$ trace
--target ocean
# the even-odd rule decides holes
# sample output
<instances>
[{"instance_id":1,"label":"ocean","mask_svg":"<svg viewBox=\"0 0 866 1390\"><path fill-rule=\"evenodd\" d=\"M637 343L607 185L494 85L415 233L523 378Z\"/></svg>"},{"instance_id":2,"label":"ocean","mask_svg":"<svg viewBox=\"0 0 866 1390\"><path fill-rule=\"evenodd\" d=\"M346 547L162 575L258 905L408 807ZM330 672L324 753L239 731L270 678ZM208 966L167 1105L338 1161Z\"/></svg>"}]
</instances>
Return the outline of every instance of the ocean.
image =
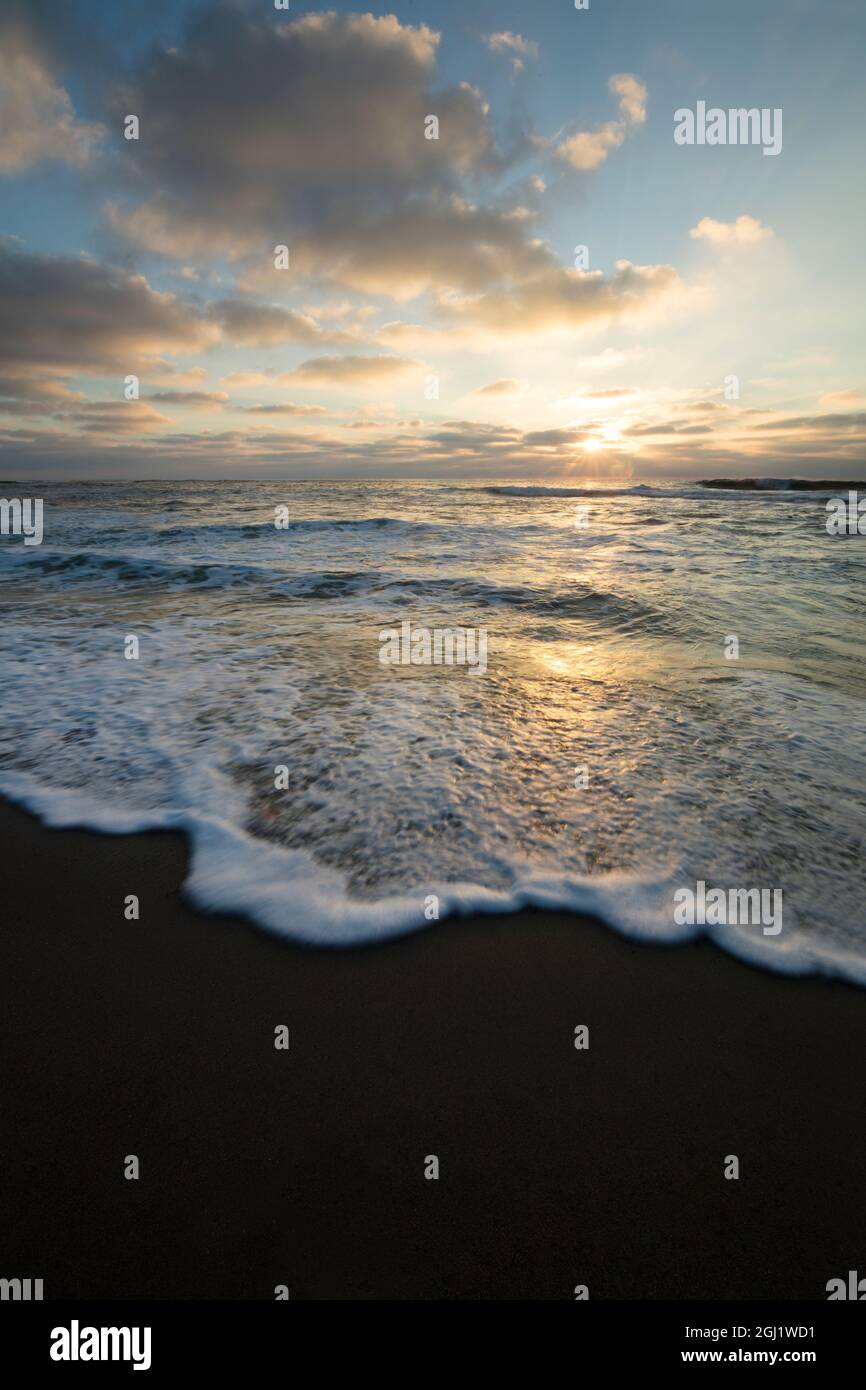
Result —
<instances>
[{"instance_id":1,"label":"ocean","mask_svg":"<svg viewBox=\"0 0 866 1390\"><path fill-rule=\"evenodd\" d=\"M1 793L53 824L124 833L158 827L185 831L193 854L186 892L202 909L241 913L267 930L319 945L360 945L419 928L435 931L450 915L507 911L527 905L585 910L631 936L675 943L705 933L726 949L777 971L834 973L866 983L866 539L827 533L827 492L707 489L692 484L618 485L498 481L28 483L44 503L44 543L0 537ZM754 924L677 922L674 893L696 886L782 891L784 928L773 936Z\"/></svg>"}]
</instances>

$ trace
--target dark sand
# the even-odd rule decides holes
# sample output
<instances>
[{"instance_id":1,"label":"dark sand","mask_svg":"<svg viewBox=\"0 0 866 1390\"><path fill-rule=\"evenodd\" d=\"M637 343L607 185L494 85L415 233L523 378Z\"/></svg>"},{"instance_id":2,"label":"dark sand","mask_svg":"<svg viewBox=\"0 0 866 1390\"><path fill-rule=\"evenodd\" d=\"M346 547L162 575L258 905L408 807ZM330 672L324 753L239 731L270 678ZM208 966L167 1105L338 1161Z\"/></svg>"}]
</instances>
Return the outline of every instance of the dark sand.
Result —
<instances>
[{"instance_id":1,"label":"dark sand","mask_svg":"<svg viewBox=\"0 0 866 1390\"><path fill-rule=\"evenodd\" d=\"M237 921L199 916L182 903L185 843L169 834L114 838L44 830L23 812L0 805L4 849L0 1099L0 1276L43 1277L46 1297L272 1299L275 1284L288 1284L292 1298L565 1298L582 1282L594 1298L826 1299L826 1280L864 1266L866 1241L866 994L833 982L779 978L743 965L705 944L670 949L634 945L595 923L563 914L534 914L440 925L409 939L365 951L313 952L272 939ZM281 1022L291 1027L291 1050L275 1052L272 1031ZM575 1051L572 1031L581 1022L591 1027L590 1051ZM142 921L124 921L123 898L141 896ZM126 1154L139 1155L141 1180L123 1180ZM727 1154L741 1158L740 1181L722 1178ZM439 1182L422 1177L427 1154L441 1159Z\"/></svg>"}]
</instances>

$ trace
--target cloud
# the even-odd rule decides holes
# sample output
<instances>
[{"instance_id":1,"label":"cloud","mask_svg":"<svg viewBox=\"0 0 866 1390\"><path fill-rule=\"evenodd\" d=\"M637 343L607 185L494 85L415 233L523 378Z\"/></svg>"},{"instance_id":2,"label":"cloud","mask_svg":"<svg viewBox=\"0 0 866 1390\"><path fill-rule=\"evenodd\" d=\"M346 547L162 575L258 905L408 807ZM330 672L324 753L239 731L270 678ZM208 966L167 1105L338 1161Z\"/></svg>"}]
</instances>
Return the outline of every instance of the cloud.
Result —
<instances>
[{"instance_id":1,"label":"cloud","mask_svg":"<svg viewBox=\"0 0 866 1390\"><path fill-rule=\"evenodd\" d=\"M824 431L847 433L852 432L862 439L866 434L866 411L853 411L822 414L813 416L786 417L781 416L769 421L757 423L755 429L776 432Z\"/></svg>"},{"instance_id":2,"label":"cloud","mask_svg":"<svg viewBox=\"0 0 866 1390\"><path fill-rule=\"evenodd\" d=\"M188 263L228 258L240 290L277 301L292 287L314 279L344 290L406 302L428 292L476 293L505 279L523 278L558 264L552 249L535 235L532 209L478 204L466 196L467 185L506 167L495 149L483 96L468 82L439 88L435 79L439 36L424 25L403 25L392 16L311 14L279 26L228 5L217 4L199 14L177 50L155 49L144 59L116 100L116 112L146 112L146 136L123 153L144 195L137 201L115 198L105 210L112 229L133 244ZM289 246L291 270L274 269L274 249ZM425 140L425 119L433 113L439 120L439 140ZM274 315L267 331L281 331Z\"/></svg>"},{"instance_id":3,"label":"cloud","mask_svg":"<svg viewBox=\"0 0 866 1390\"><path fill-rule=\"evenodd\" d=\"M68 93L56 83L45 60L22 25L12 23L3 26L0 32L0 174L14 175L50 159L80 168L89 162L105 133L100 125L79 121L76 117Z\"/></svg>"},{"instance_id":4,"label":"cloud","mask_svg":"<svg viewBox=\"0 0 866 1390\"><path fill-rule=\"evenodd\" d=\"M449 290L478 291L504 278L523 277L558 263L547 245L528 235L529 221L512 210L475 206L456 193L427 196L401 199L399 207L386 209L359 207L349 216L341 215L318 226L314 236L300 240L292 249L292 265L297 276L313 276L365 294L385 295L401 303L427 292ZM264 262L243 281L250 288L281 290L285 285L285 272L274 271L270 262Z\"/></svg>"},{"instance_id":5,"label":"cloud","mask_svg":"<svg viewBox=\"0 0 866 1390\"><path fill-rule=\"evenodd\" d=\"M358 340L347 331L327 332L311 317L295 310L274 305L265 305L238 299L224 299L208 304L207 316L219 326L224 338L237 345L256 346L291 342L301 344L336 345Z\"/></svg>"},{"instance_id":6,"label":"cloud","mask_svg":"<svg viewBox=\"0 0 866 1390\"><path fill-rule=\"evenodd\" d=\"M211 392L182 391L169 390L149 394L145 400L170 405L180 405L196 409L211 410L221 409L229 400L228 394L224 392Z\"/></svg>"},{"instance_id":7,"label":"cloud","mask_svg":"<svg viewBox=\"0 0 866 1390\"><path fill-rule=\"evenodd\" d=\"M279 379L275 369L267 367L264 371L232 372L220 378L221 382L229 386L243 388L256 386L271 385Z\"/></svg>"},{"instance_id":8,"label":"cloud","mask_svg":"<svg viewBox=\"0 0 866 1390\"><path fill-rule=\"evenodd\" d=\"M515 73L522 71L525 65L524 60L529 57L537 58L539 53L538 44L510 31L503 31L485 36L485 43L492 52L510 55L512 62L512 68Z\"/></svg>"},{"instance_id":9,"label":"cloud","mask_svg":"<svg viewBox=\"0 0 866 1390\"><path fill-rule=\"evenodd\" d=\"M242 406L238 408L249 414L270 415L315 416L330 415L328 408L321 405L313 404L305 405L286 402L273 404L259 404L251 406Z\"/></svg>"},{"instance_id":10,"label":"cloud","mask_svg":"<svg viewBox=\"0 0 866 1390\"><path fill-rule=\"evenodd\" d=\"M354 387L387 383L397 378L423 369L423 363L411 359L386 355L368 356L353 355L349 356L325 356L305 361L292 371L282 374L281 380L292 381L302 384Z\"/></svg>"},{"instance_id":11,"label":"cloud","mask_svg":"<svg viewBox=\"0 0 866 1390\"><path fill-rule=\"evenodd\" d=\"M292 371L279 372L273 368L267 368L261 372L233 372L220 379L226 385L242 389L265 386L273 388L298 379ZM276 402L274 403L259 403L247 406L238 403L235 408L250 414L271 415L321 416L331 414L328 407L318 404L299 404L292 402ZM308 381L312 372L307 372L305 376Z\"/></svg>"},{"instance_id":12,"label":"cloud","mask_svg":"<svg viewBox=\"0 0 866 1390\"><path fill-rule=\"evenodd\" d=\"M639 266L622 259L616 263L614 274L606 279L601 272L587 272L557 267L507 289L496 289L474 298L460 300L452 298L439 303L440 313L449 321L466 323L500 334L519 335L563 332L634 320L642 315L686 301L688 294L674 267L661 265Z\"/></svg>"},{"instance_id":13,"label":"cloud","mask_svg":"<svg viewBox=\"0 0 866 1390\"><path fill-rule=\"evenodd\" d=\"M708 425L684 425L678 421L663 421L648 424L634 425L626 428L621 432L626 436L638 438L659 435L701 435L713 433L713 428Z\"/></svg>"},{"instance_id":14,"label":"cloud","mask_svg":"<svg viewBox=\"0 0 866 1390\"><path fill-rule=\"evenodd\" d=\"M553 428L544 430L532 431L523 436L523 442L528 447L540 447L546 449L566 447L570 448L585 439L589 432L588 428L575 428Z\"/></svg>"},{"instance_id":15,"label":"cloud","mask_svg":"<svg viewBox=\"0 0 866 1390\"><path fill-rule=\"evenodd\" d=\"M646 106L648 94L645 84L633 74L621 73L610 77L608 87L617 97L620 110L627 122L631 125L643 124L646 119Z\"/></svg>"},{"instance_id":16,"label":"cloud","mask_svg":"<svg viewBox=\"0 0 866 1390\"><path fill-rule=\"evenodd\" d=\"M861 390L850 388L826 393L819 398L819 405L832 407L839 406L861 406L866 404L866 394Z\"/></svg>"},{"instance_id":17,"label":"cloud","mask_svg":"<svg viewBox=\"0 0 866 1390\"><path fill-rule=\"evenodd\" d=\"M692 413L705 413L716 412L724 408L716 402L709 400L698 400L696 401L688 401L681 404L677 408L685 412Z\"/></svg>"},{"instance_id":18,"label":"cloud","mask_svg":"<svg viewBox=\"0 0 866 1390\"><path fill-rule=\"evenodd\" d=\"M6 468L18 475L95 477L209 477L255 473L276 478L309 477L320 471L328 477L575 477L590 461L594 475L607 456L619 467L640 467L641 476L716 476L726 471L790 475L794 459L799 470L818 465L839 477L861 478L865 420L836 421L823 431L821 417L814 417L815 429L764 437L744 427L742 412L724 412L725 428L739 434L722 441L704 425L695 428L665 421L632 421L629 435L606 437L604 419L558 429L522 430L512 425L453 419L437 422L374 416L343 421L337 434L255 428L162 433L144 413L147 403L96 402L66 429L0 427ZM599 450L583 459L587 444Z\"/></svg>"},{"instance_id":19,"label":"cloud","mask_svg":"<svg viewBox=\"0 0 866 1390\"><path fill-rule=\"evenodd\" d=\"M195 386L207 379L209 374L206 369L196 366L180 369L176 367L170 362L158 361L148 370L148 379L153 384L167 384L173 388L179 386Z\"/></svg>"},{"instance_id":20,"label":"cloud","mask_svg":"<svg viewBox=\"0 0 866 1390\"><path fill-rule=\"evenodd\" d=\"M294 243L343 218L350 226L358 207L389 204L394 211L416 192L454 188L459 177L496 165L484 99L468 82L433 90L439 35L425 25L403 25L392 15L312 13L278 26L228 3L196 11L183 41L176 49L153 48L117 94L113 114L141 113L144 136L128 153L141 186L151 189L143 204L112 208L112 223L135 243L188 261L193 256L263 257L277 243ZM432 113L439 118L439 140L425 139L425 119Z\"/></svg>"},{"instance_id":21,"label":"cloud","mask_svg":"<svg viewBox=\"0 0 866 1390\"><path fill-rule=\"evenodd\" d=\"M355 418L340 423L340 428L354 430L382 430L387 428L414 429L419 428L424 422L420 419L396 419L390 416L380 419L369 417Z\"/></svg>"},{"instance_id":22,"label":"cloud","mask_svg":"<svg viewBox=\"0 0 866 1390\"><path fill-rule=\"evenodd\" d=\"M620 387L596 389L581 389L573 394L580 399L604 400L608 399L612 400L632 396L639 393L639 388L631 386Z\"/></svg>"},{"instance_id":23,"label":"cloud","mask_svg":"<svg viewBox=\"0 0 866 1390\"><path fill-rule=\"evenodd\" d=\"M144 277L85 258L42 256L23 251L8 242L0 244L0 375L21 382L21 393L30 394L33 376L144 374L152 364L166 367L156 354L183 354L206 348L216 340L216 329L197 311L172 294L153 291Z\"/></svg>"},{"instance_id":24,"label":"cloud","mask_svg":"<svg viewBox=\"0 0 866 1390\"><path fill-rule=\"evenodd\" d=\"M510 397L520 395L525 389L528 383L521 380L510 378L503 378L477 389L473 394L477 396L487 396Z\"/></svg>"},{"instance_id":25,"label":"cloud","mask_svg":"<svg viewBox=\"0 0 866 1390\"><path fill-rule=\"evenodd\" d=\"M601 371L614 370L622 366L641 359L644 355L644 350L639 344L631 348L622 350L609 347L596 354L579 358L578 366L585 370L594 371Z\"/></svg>"},{"instance_id":26,"label":"cloud","mask_svg":"<svg viewBox=\"0 0 866 1390\"><path fill-rule=\"evenodd\" d=\"M435 346L447 347L457 335L428 325L401 321L389 321L376 330L375 339L376 343L383 346L411 351L422 350Z\"/></svg>"},{"instance_id":27,"label":"cloud","mask_svg":"<svg viewBox=\"0 0 866 1390\"><path fill-rule=\"evenodd\" d=\"M105 169L114 180L109 221L134 244L115 249L116 266L83 257L46 257L0 246L0 371L0 402L11 457L51 461L67 450L69 469L90 471L80 439L92 440L96 469L126 458L145 473L248 470L349 471L375 475L566 466L586 438L590 423L535 413L528 429L463 421L423 420L419 379L435 351L454 398L488 416L510 416L509 402L528 393L528 378L542 372L561 391L563 350L574 368L576 334L641 321L692 301L673 266L620 263L608 274L565 268L543 235L527 170L495 150L484 96L468 83L444 83L435 70L439 39L431 29L386 18L318 12L285 23L261 6L216 2L186 8L193 17L173 48L135 46L112 104L116 156ZM637 77L611 77L617 142L646 119L646 90ZM572 413L639 420L624 387L584 394L594 403ZM179 259L146 278L130 271L138 245ZM132 110L142 117L142 140L122 143L116 116ZM471 375L483 384L469 396L458 351L490 354ZM91 402L72 389L78 375L105 378L97 393L117 399ZM522 36L503 31L492 51L526 59ZM212 374L183 364L214 348L229 348ZM142 401L122 402L122 379L132 371L142 377ZM586 371L618 367L631 353L608 348ZM384 300L402 304L425 296L399 323ZM291 269L275 270L274 247L289 245ZM439 116L440 141L424 140L424 119ZM507 355L512 338L528 348L521 357ZM305 394L327 403L305 405Z\"/></svg>"},{"instance_id":28,"label":"cloud","mask_svg":"<svg viewBox=\"0 0 866 1390\"><path fill-rule=\"evenodd\" d=\"M229 399L225 393L178 389L183 386L196 387L208 375L202 367L176 370L165 354L181 355L229 342L246 346L286 343L322 346L358 342L357 334L325 330L308 316L294 310L237 299L217 300L203 309L183 302L173 293L154 291L144 277L87 258L55 257L31 254L9 240L0 243L0 409L35 415L77 397L53 378L81 375L125 377L134 373L152 385L166 384L168 389L150 395L149 400L201 409L218 409ZM339 382L384 379L421 365L402 357L330 357L307 363L296 373L248 375L244 384L259 384L273 380L310 379L317 373ZM227 384L240 384L237 373Z\"/></svg>"},{"instance_id":29,"label":"cloud","mask_svg":"<svg viewBox=\"0 0 866 1390\"><path fill-rule=\"evenodd\" d=\"M617 96L621 119L607 121L590 131L579 132L562 141L555 149L556 156L577 171L588 172L598 168L606 159L609 153L623 143L631 127L643 124L646 118L647 89L641 80L629 72L611 75L608 84L610 91Z\"/></svg>"},{"instance_id":30,"label":"cloud","mask_svg":"<svg viewBox=\"0 0 866 1390\"><path fill-rule=\"evenodd\" d=\"M86 400L84 393L70 390L62 381L10 375L0 377L0 413L23 415L44 415L64 405L73 405Z\"/></svg>"},{"instance_id":31,"label":"cloud","mask_svg":"<svg viewBox=\"0 0 866 1390\"><path fill-rule=\"evenodd\" d=\"M619 147L625 139L626 129L624 123L616 121L608 121L591 132L580 132L570 137L557 147L556 154L577 171L588 172L598 168L606 159L611 150Z\"/></svg>"},{"instance_id":32,"label":"cloud","mask_svg":"<svg viewBox=\"0 0 866 1390\"><path fill-rule=\"evenodd\" d=\"M56 413L54 418L80 427L87 433L104 433L114 435L136 434L146 431L156 431L171 423L170 418L158 412L144 400L132 401L88 401L85 405L70 411Z\"/></svg>"},{"instance_id":33,"label":"cloud","mask_svg":"<svg viewBox=\"0 0 866 1390\"><path fill-rule=\"evenodd\" d=\"M275 27L252 11L218 3L198 13L176 50L153 49L140 62L117 100L117 110L146 112L147 136L127 152L145 199L109 208L111 225L137 244L183 260L227 258L236 269L238 290L268 303L231 295L210 306L206 315L225 339L246 346L293 342L318 347L379 344L406 352L469 347L477 330L528 336L632 318L679 284L670 267L634 267L600 283L563 268L550 244L536 233L536 211L494 200L481 176L497 176L506 166L494 147L485 99L467 82L436 89L437 34L425 25L403 25L393 16L313 13ZM390 324L373 334L364 318L330 325L280 302L286 293L309 282L403 303L429 295L434 303L431 324ZM646 87L634 74L616 73L608 80L620 118L586 137L583 156L572 143L569 161L596 163L646 117ZM530 41L507 30L487 36L495 52L530 53ZM291 270L274 269L274 247L289 246ZM425 117L438 116L440 140L424 139Z\"/></svg>"},{"instance_id":34,"label":"cloud","mask_svg":"<svg viewBox=\"0 0 866 1390\"><path fill-rule=\"evenodd\" d=\"M704 239L715 245L724 246L746 246L756 244L774 237L774 231L749 215L741 215L732 223L719 222L708 217L702 218L695 227L690 229L689 235L694 239Z\"/></svg>"}]
</instances>

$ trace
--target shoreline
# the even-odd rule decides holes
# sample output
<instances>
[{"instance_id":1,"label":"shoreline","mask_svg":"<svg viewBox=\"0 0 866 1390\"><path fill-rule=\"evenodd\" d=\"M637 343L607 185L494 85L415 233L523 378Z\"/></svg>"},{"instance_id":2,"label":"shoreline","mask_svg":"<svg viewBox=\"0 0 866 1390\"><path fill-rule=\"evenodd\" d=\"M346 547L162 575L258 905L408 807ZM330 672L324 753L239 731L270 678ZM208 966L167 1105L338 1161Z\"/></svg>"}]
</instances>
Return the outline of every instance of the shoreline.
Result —
<instances>
[{"instance_id":1,"label":"shoreline","mask_svg":"<svg viewBox=\"0 0 866 1390\"><path fill-rule=\"evenodd\" d=\"M826 1299L826 1282L861 1264L865 1219L866 996L842 980L770 974L704 942L645 945L575 913L530 911L447 921L379 945L322 950L281 940L239 920L199 913L182 898L186 841L171 831L118 836L45 828L25 810L0 802L5 857L0 1115L4 1276L43 1278L46 1298L273 1299L277 1283L299 1299L567 1299L584 1283L593 1299ZM141 920L125 921L122 902L129 892L141 897ZM274 1050L274 1028L290 1028L289 1051ZM741 1160L739 1181L722 1176L730 1153ZM440 1180L424 1180L425 1158L439 1157ZM140 1158L139 1181L122 1176L129 1154ZM589 1027L589 1050L573 1047L576 1026Z\"/></svg>"}]
</instances>

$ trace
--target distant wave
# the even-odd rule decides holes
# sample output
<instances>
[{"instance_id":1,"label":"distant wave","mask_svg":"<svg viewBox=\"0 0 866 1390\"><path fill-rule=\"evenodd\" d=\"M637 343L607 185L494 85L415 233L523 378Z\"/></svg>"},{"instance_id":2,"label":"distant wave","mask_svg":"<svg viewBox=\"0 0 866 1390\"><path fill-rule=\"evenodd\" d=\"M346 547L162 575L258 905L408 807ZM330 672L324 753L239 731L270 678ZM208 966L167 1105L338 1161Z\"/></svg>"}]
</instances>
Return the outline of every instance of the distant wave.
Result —
<instances>
[{"instance_id":1,"label":"distant wave","mask_svg":"<svg viewBox=\"0 0 866 1390\"><path fill-rule=\"evenodd\" d=\"M717 479L698 481L691 485L661 488L646 484L636 484L625 488L540 486L534 485L488 485L480 490L489 493L504 496L553 499L563 497L604 498L626 497L707 501L712 492L717 491L732 499L742 494L743 498L754 497L755 492L762 492L792 501L839 493L844 490L859 487L866 490L866 484L822 482L793 479Z\"/></svg>"},{"instance_id":2,"label":"distant wave","mask_svg":"<svg viewBox=\"0 0 866 1390\"><path fill-rule=\"evenodd\" d=\"M290 519L287 528L278 529L272 520L249 523L222 523L186 525L161 528L154 533L159 539L200 542L204 536L228 540L237 539L271 539L284 542L286 537L298 532L307 533L336 531L362 533L401 533L407 535L440 529L436 523L412 521L386 516L358 519L331 518L311 519Z\"/></svg>"},{"instance_id":3,"label":"distant wave","mask_svg":"<svg viewBox=\"0 0 866 1390\"><path fill-rule=\"evenodd\" d=\"M458 530L452 522L423 521L385 516L356 519L338 517L328 518L295 518L291 516L286 529L277 529L272 520L232 523L218 522L214 523L198 522L191 524L159 527L149 534L156 543L170 543L203 545L209 542L260 541L279 547L300 536L321 537L326 540L329 535L388 540L433 538L439 536L453 539L457 536L467 537L477 533L490 534L491 526L461 522ZM544 531L545 527L522 524L504 529L515 532ZM497 523L496 533L501 534L503 527Z\"/></svg>"},{"instance_id":4,"label":"distant wave","mask_svg":"<svg viewBox=\"0 0 866 1390\"><path fill-rule=\"evenodd\" d=\"M506 496L549 498L562 497L607 497L628 496L658 498L697 498L703 496L696 488L686 489L659 488L644 484L639 484L625 488L601 488L517 485L488 485L481 489L483 492Z\"/></svg>"}]
</instances>

